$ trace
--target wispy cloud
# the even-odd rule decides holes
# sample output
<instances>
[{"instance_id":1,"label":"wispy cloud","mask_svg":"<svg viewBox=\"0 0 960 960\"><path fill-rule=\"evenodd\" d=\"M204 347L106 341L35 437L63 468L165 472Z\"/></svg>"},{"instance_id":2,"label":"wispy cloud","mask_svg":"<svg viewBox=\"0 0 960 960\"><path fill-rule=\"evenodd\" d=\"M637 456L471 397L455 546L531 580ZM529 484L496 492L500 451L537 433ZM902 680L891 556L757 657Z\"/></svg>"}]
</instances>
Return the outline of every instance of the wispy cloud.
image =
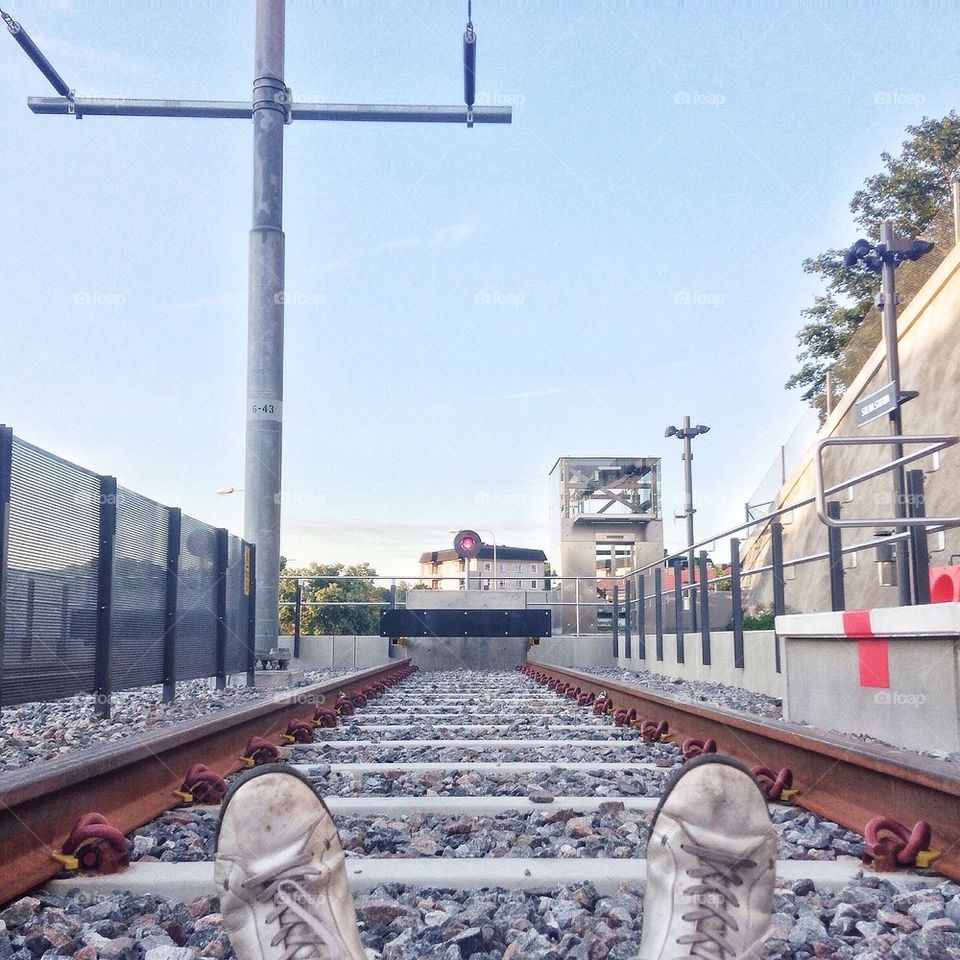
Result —
<instances>
[{"instance_id":1,"label":"wispy cloud","mask_svg":"<svg viewBox=\"0 0 960 960\"><path fill-rule=\"evenodd\" d=\"M221 307L235 307L245 303L245 298L237 294L219 294L176 303L172 305L173 309L185 311L213 309Z\"/></svg>"},{"instance_id":2,"label":"wispy cloud","mask_svg":"<svg viewBox=\"0 0 960 960\"><path fill-rule=\"evenodd\" d=\"M475 398L476 401L489 402L503 402L526 401L538 399L550 396L554 396L562 393L562 388L557 386L535 390L489 395L485 397L481 397Z\"/></svg>"},{"instance_id":3,"label":"wispy cloud","mask_svg":"<svg viewBox=\"0 0 960 960\"><path fill-rule=\"evenodd\" d=\"M143 77L151 76L153 72L144 61L113 50L93 47L61 38L37 35L35 39L38 45L57 67L65 72L64 68L85 66Z\"/></svg>"},{"instance_id":4,"label":"wispy cloud","mask_svg":"<svg viewBox=\"0 0 960 960\"><path fill-rule=\"evenodd\" d=\"M470 221L464 220L457 223L440 226L425 233L416 232L389 238L379 242L368 248L332 258L324 262L320 268L323 275L346 270L354 267L363 260L379 254L395 254L411 251L425 246L441 248L459 245L474 235L476 231L475 225Z\"/></svg>"},{"instance_id":5,"label":"wispy cloud","mask_svg":"<svg viewBox=\"0 0 960 960\"><path fill-rule=\"evenodd\" d=\"M433 230L430 235L430 243L434 246L446 246L457 245L470 238L475 232L474 224L466 220L458 223Z\"/></svg>"}]
</instances>

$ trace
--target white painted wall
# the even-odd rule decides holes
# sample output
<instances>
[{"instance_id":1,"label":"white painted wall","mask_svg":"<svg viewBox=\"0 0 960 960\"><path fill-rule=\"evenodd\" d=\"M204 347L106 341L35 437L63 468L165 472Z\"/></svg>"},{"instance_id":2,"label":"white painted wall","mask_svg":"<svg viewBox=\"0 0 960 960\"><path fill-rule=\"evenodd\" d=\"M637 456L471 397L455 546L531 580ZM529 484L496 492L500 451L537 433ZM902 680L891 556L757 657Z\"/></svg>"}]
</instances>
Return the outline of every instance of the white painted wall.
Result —
<instances>
[{"instance_id":1,"label":"white painted wall","mask_svg":"<svg viewBox=\"0 0 960 960\"><path fill-rule=\"evenodd\" d=\"M330 669L345 670L364 669L386 662L389 658L389 639L378 636L349 635L301 636L301 655L296 664L305 669Z\"/></svg>"},{"instance_id":2,"label":"white painted wall","mask_svg":"<svg viewBox=\"0 0 960 960\"><path fill-rule=\"evenodd\" d=\"M664 635L663 660L656 660L656 636L646 636L646 659L637 657L637 637L632 638L630 659L625 658L625 640L620 636L618 656L614 657L612 636L608 634L585 636L560 636L543 639L529 651L529 660L561 667L581 668L615 666L630 670L645 670L669 677L717 682L780 698L785 696L785 674L776 672L774 631L748 631L744 633L744 668L733 667L733 632L713 631L711 635L711 665L702 664L700 637L698 633L685 636L685 663L677 663L675 635Z\"/></svg>"}]
</instances>

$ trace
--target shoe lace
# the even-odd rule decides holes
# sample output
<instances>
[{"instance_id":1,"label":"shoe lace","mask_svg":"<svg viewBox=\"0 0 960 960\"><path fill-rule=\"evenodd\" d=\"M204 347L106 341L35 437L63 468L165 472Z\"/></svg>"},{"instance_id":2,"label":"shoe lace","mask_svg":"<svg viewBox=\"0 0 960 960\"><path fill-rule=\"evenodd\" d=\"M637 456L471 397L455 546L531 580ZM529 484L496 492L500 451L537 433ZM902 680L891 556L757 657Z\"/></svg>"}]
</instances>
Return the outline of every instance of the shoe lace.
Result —
<instances>
[{"instance_id":1,"label":"shoe lace","mask_svg":"<svg viewBox=\"0 0 960 960\"><path fill-rule=\"evenodd\" d=\"M695 857L700 865L686 871L690 877L700 882L685 888L683 893L688 896L697 896L698 907L681 915L682 920L696 923L695 932L679 936L675 942L679 945L689 945L690 949L684 958L705 958L709 960L723 960L737 957L737 949L729 942L727 931L737 932L739 928L735 919L729 912L729 907L739 907L739 901L731 889L744 883L739 871L757 866L754 860L725 853L695 844L681 844L681 849Z\"/></svg>"},{"instance_id":2,"label":"shoe lace","mask_svg":"<svg viewBox=\"0 0 960 960\"><path fill-rule=\"evenodd\" d=\"M257 894L257 901L274 903L273 908L266 917L266 924L279 923L279 930L271 941L272 948L282 943L284 950L280 960L342 960L341 940L338 934L330 930L317 911L317 898L302 885L309 878L322 877L330 874L326 868L309 864L313 854L307 849L291 855L287 860L243 881L242 886L247 889L262 887Z\"/></svg>"}]
</instances>

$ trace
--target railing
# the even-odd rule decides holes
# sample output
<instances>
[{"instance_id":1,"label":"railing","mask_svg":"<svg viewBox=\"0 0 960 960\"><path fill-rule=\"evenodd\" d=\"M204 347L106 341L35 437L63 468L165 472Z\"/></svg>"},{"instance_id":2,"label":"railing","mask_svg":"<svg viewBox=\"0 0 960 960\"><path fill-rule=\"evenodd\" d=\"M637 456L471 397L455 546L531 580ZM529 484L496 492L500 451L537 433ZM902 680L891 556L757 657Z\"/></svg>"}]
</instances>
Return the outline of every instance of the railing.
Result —
<instances>
[{"instance_id":1,"label":"railing","mask_svg":"<svg viewBox=\"0 0 960 960\"><path fill-rule=\"evenodd\" d=\"M313 574L281 575L281 596L284 582L294 584L293 599L280 600L281 621L285 610L292 614L291 633L287 634L294 640L293 656L299 656L303 629L304 612L313 609L366 609L372 611L408 607L409 590L423 589L453 597L463 594L463 589L437 588L410 582L410 577L377 574L359 575ZM494 589L469 590L482 593L496 606L496 597L503 596L505 606L512 605L510 599L522 595L524 608L570 608L572 632L577 636L599 632L612 632L614 618L624 621L627 614L619 609L610 589L599 584L611 584L617 577L608 574L601 577L562 577L552 574L535 578L551 585L545 590L529 588L533 575L500 576L498 582L517 585ZM331 586L353 584L368 584L372 595L362 599L340 600L307 600L311 583L315 590ZM431 582L462 584L465 577L458 575L431 575L427 578ZM584 631L585 621L592 623L591 612L598 615L598 630ZM564 600L564 585L573 586L573 599ZM366 626L369 630L380 629L371 619ZM584 593L593 594L597 599L585 599ZM531 596L546 593L542 601Z\"/></svg>"},{"instance_id":2,"label":"railing","mask_svg":"<svg viewBox=\"0 0 960 960\"><path fill-rule=\"evenodd\" d=\"M908 519L892 517L840 520L841 503L829 497L957 444L960 438L951 436L887 437L870 438L831 438L821 442L816 457L817 494L780 507L623 574L588 577L537 576L551 584L547 599L531 601L530 591L524 591L524 605L574 611L569 632L577 635L611 632L616 658L622 629L627 657L632 656L632 636L636 634L640 658L646 659L648 612L653 621L654 659L663 661L665 637L672 618L678 664L686 662L686 621L691 621L691 632L700 636L701 662L708 666L712 661L710 596L730 596L734 667L745 666L743 590L745 581L769 573L772 579L772 613L776 616L786 613L786 571L817 563L827 563L832 610L845 610L843 557L866 551L888 551L898 543L910 550L914 603L929 602L929 560L926 548L926 535L960 525L960 517L924 517L923 470L908 471L905 480L910 502ZM287 576L280 580L296 581L295 599L281 603L281 609L293 607L295 652L299 652L303 609L315 607L393 607L405 604L406 591L417 588L410 578L377 575L341 577L323 574ZM860 442L875 444L923 444L922 448L829 487L824 484L821 454L826 447ZM825 527L826 549L789 559L784 557L782 518L804 507L819 507ZM311 601L303 598L304 583L329 584L364 580L380 591L380 597L346 601ZM769 562L744 569L741 563L741 538L760 532L770 535ZM878 525L906 528L882 537L845 545L841 542L839 526L861 527ZM707 548L729 538L730 568L711 574ZM688 583L682 581L682 568L691 549L698 554ZM428 576L430 582L464 581L466 574ZM489 578L519 584L533 577L517 575ZM663 574L672 567L674 578L668 594ZM781 673L780 648L775 644L775 667ZM516 596L517 590L503 590L505 596ZM387 588L376 588L375 583L388 583Z\"/></svg>"},{"instance_id":3,"label":"railing","mask_svg":"<svg viewBox=\"0 0 960 960\"><path fill-rule=\"evenodd\" d=\"M926 535L960 525L960 517L926 517L924 507L924 474L922 470L907 471L905 479L909 516L840 520L841 501L826 499L835 494L939 452L960 442L960 437L929 435L914 437L827 438L819 443L815 460L817 491L814 495L777 508L761 518L750 520L636 569L621 577L626 608L626 654L630 657L631 608L636 605L638 638L642 658L645 654L645 627L644 612L648 599L654 602L657 660L663 660L662 574L665 567L675 567L674 601L678 612L676 627L676 662L685 663L684 629L679 611L686 597L694 617L699 613L702 663L711 663L710 611L704 588L722 581L730 581L734 666L744 668L744 642L742 588L744 579L767 573L772 574L774 616L785 614L785 571L813 563L827 561L831 588L831 606L834 611L845 610L843 556L901 543L909 550L914 604L929 602L929 558L926 547ZM823 449L832 446L862 444L891 445L925 444L922 448L829 487L825 485L822 457ZM783 527L779 517L815 504L827 531L827 550L787 560L783 557ZM742 570L740 560L740 534L747 534L765 525L770 537L770 563ZM905 528L883 537L882 545L876 539L843 546L840 537L841 526L858 527L892 526ZM730 537L730 571L710 577L707 572L708 554L703 548ZM680 583L681 564L691 550L698 551L696 576L691 572L691 583ZM646 594L646 575L653 577L654 593ZM781 672L780 645L775 646L776 671ZM614 635L614 650L618 648L618 637ZM619 589L614 600L615 608L619 600ZM620 623L615 614L613 624Z\"/></svg>"}]
</instances>

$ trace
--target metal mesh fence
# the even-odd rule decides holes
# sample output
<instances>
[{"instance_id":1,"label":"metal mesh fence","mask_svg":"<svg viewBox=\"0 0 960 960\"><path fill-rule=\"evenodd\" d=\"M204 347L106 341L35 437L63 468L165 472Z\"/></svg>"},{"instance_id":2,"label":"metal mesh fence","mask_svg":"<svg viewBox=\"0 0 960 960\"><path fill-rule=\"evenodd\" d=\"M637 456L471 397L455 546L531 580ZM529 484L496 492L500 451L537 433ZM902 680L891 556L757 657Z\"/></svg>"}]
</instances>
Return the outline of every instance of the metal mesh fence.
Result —
<instances>
[{"instance_id":1,"label":"metal mesh fence","mask_svg":"<svg viewBox=\"0 0 960 960\"><path fill-rule=\"evenodd\" d=\"M167 587L166 578L168 535L168 509L124 487L119 487L117 495L117 520L113 572L111 657L114 689L162 682L163 676L163 643L165 624Z\"/></svg>"},{"instance_id":2,"label":"metal mesh fence","mask_svg":"<svg viewBox=\"0 0 960 960\"><path fill-rule=\"evenodd\" d=\"M0 518L7 513L6 531L0 522L0 707L95 692L97 712L109 713L109 691L164 682L167 695L173 695L173 681L210 677L218 673L218 623L226 625L223 673L245 672L248 666L251 605L256 584L248 545L243 541L140 495L15 437L0 424ZM221 564L226 564L226 575L219 590Z\"/></svg>"},{"instance_id":3,"label":"metal mesh fence","mask_svg":"<svg viewBox=\"0 0 960 960\"><path fill-rule=\"evenodd\" d=\"M182 520L177 611L177 679L191 679L214 675L216 671L217 589L217 546L215 529L184 514Z\"/></svg>"},{"instance_id":4,"label":"metal mesh fence","mask_svg":"<svg viewBox=\"0 0 960 960\"><path fill-rule=\"evenodd\" d=\"M10 493L6 599L2 613L4 624L0 702L6 705L41 699L50 699L93 691L98 589L99 521L100 477L14 437L13 442Z\"/></svg>"}]
</instances>

